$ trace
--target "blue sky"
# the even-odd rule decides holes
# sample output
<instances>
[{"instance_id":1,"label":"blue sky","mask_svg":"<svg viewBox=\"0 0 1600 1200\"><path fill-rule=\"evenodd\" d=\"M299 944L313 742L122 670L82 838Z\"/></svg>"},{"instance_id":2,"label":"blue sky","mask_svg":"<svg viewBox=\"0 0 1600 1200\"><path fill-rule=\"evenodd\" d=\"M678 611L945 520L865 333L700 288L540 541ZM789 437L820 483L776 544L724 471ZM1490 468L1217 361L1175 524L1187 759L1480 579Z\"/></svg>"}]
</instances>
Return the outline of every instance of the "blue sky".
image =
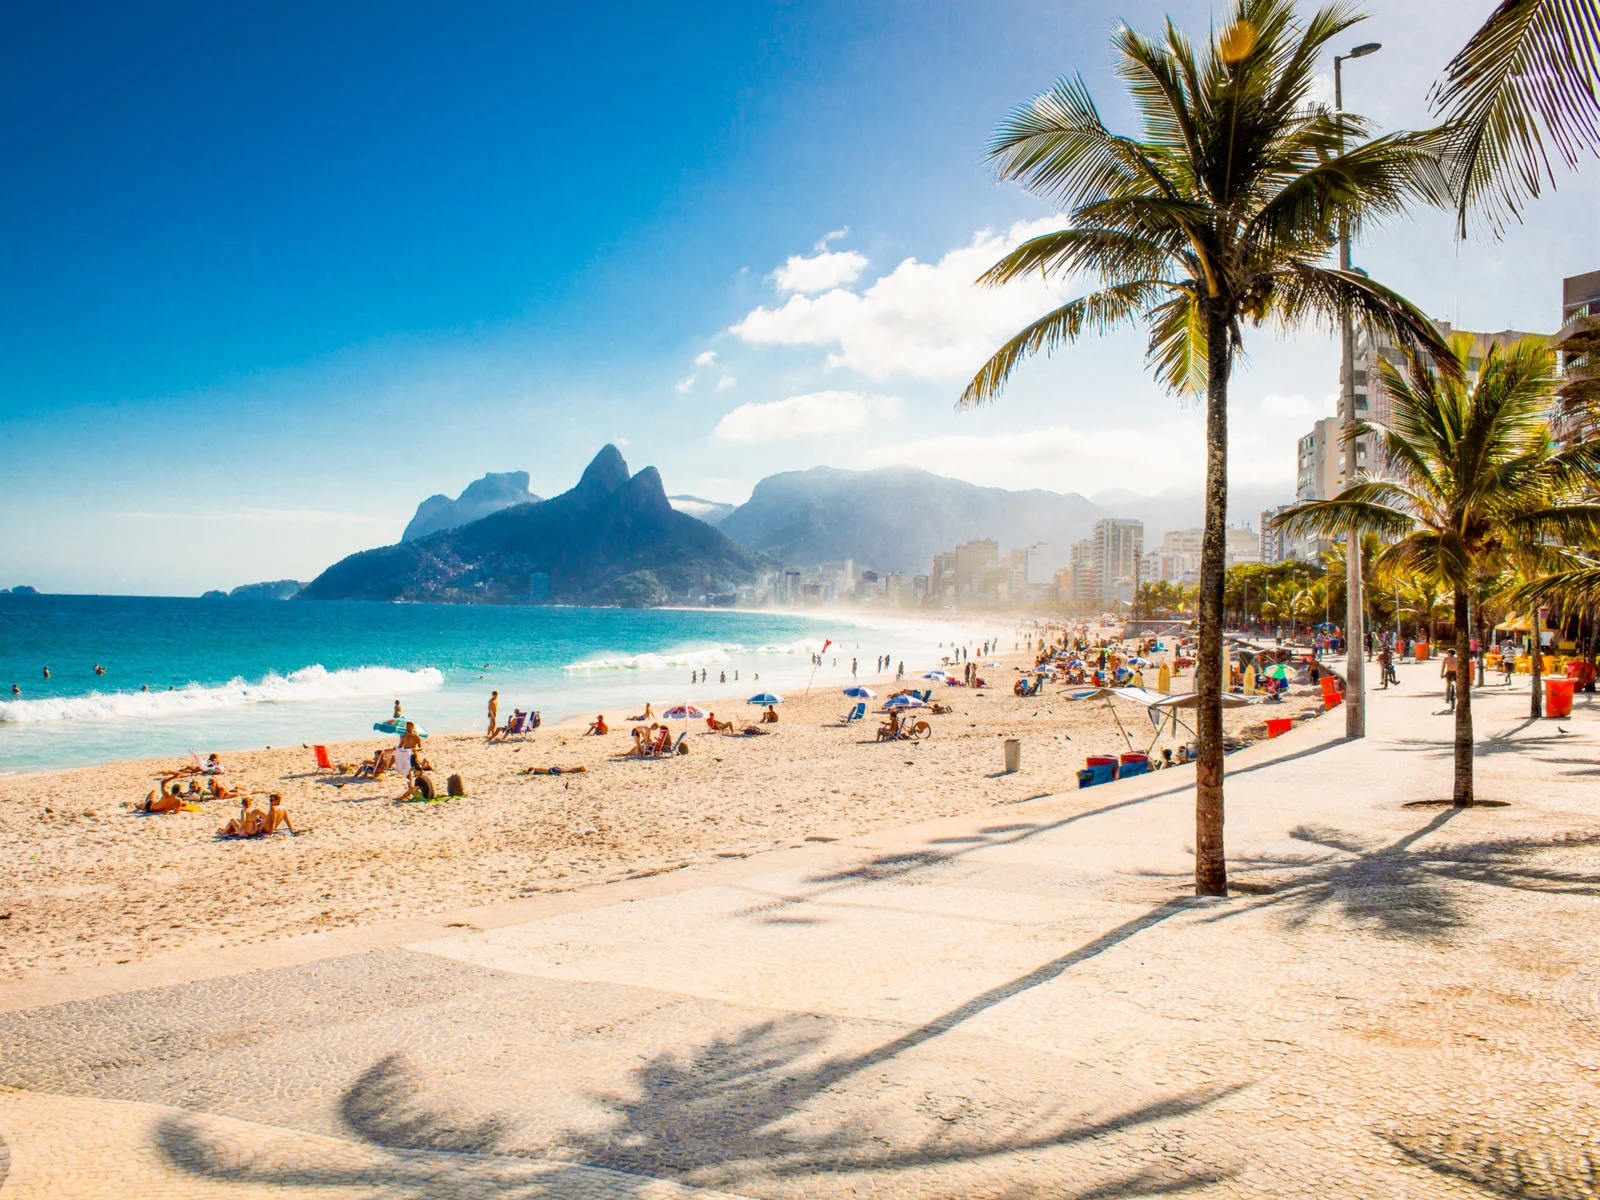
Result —
<instances>
[{"instance_id":1,"label":"blue sky","mask_svg":"<svg viewBox=\"0 0 1600 1200\"><path fill-rule=\"evenodd\" d=\"M964 377L1000 335L1049 303L1047 291L977 294L967 282L1008 243L1051 215L1035 200L992 182L981 150L1004 111L1064 73L1081 70L1113 123L1128 115L1108 68L1107 35L1118 18L1150 28L1166 13L1197 33L1211 20L1208 3L741 3L575 7L513 4L11 6L3 42L0 217L0 586L26 581L51 590L190 593L262 578L311 575L345 552L393 540L419 500L493 470L528 469L545 495L568 487L601 442L617 440L634 466L660 465L669 488L738 502L772 470L910 461L980 482L1084 491L1184 489L1199 479L1198 416L1144 379L1137 334L1094 342L1024 372L1000 404L974 414L951 411ZM1476 328L1553 328L1561 275L1600 267L1593 167L1563 181L1502 244L1454 246L1445 219L1429 216L1367 237L1357 260L1436 314ZM1322 333L1284 341L1262 333L1236 386L1234 475L1251 497L1290 489L1294 436L1330 410L1335 354ZM1418 122L1436 70L1490 8L1489 0L1374 0L1358 37L1387 47L1348 68L1348 101L1392 126Z\"/></svg>"}]
</instances>

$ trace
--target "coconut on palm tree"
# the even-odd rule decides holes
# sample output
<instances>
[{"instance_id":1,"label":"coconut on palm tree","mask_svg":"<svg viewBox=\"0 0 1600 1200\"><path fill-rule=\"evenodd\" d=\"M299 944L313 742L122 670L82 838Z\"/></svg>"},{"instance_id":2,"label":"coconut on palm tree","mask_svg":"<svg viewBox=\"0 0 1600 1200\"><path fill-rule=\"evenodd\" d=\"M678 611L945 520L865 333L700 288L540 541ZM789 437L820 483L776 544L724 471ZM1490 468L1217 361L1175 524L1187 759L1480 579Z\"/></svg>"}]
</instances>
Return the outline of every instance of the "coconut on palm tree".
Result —
<instances>
[{"instance_id":1,"label":"coconut on palm tree","mask_svg":"<svg viewBox=\"0 0 1600 1200\"><path fill-rule=\"evenodd\" d=\"M1359 477L1332 499L1301 504L1278 517L1278 525L1293 536L1369 528L1391 540L1376 562L1452 591L1457 662L1470 665L1469 594L1503 566L1558 568L1577 561L1563 543L1593 538L1600 529L1600 506L1590 502L1591 491L1600 480L1600 445L1588 442L1557 451L1545 420L1556 380L1553 357L1538 338L1525 339L1508 348L1491 347L1482 359L1476 384L1464 381L1464 366L1473 349L1472 335L1457 335L1450 342L1459 370L1449 376L1426 364L1414 363L1406 375L1387 362L1381 364L1379 385L1392 399L1390 422L1360 421L1351 435L1370 438L1386 457L1393 478ZM1474 802L1471 687L1459 687L1455 717L1453 801L1460 806Z\"/></svg>"},{"instance_id":2,"label":"coconut on palm tree","mask_svg":"<svg viewBox=\"0 0 1600 1200\"><path fill-rule=\"evenodd\" d=\"M1222 680L1229 381L1246 329L1271 322L1291 327L1315 321L1330 329L1346 315L1369 323L1403 346L1445 352L1435 328L1413 305L1363 274L1334 267L1330 256L1340 222L1358 225L1400 213L1417 197L1440 201L1436 135L1401 133L1369 139L1367 122L1314 102L1318 63L1328 43L1360 19L1341 3L1299 20L1292 0L1235 0L1222 26L1198 46L1170 24L1157 41L1124 27L1113 36L1120 75L1142 120L1134 136L1107 128L1081 78L1065 79L1010 114L989 150L1001 178L1019 183L1064 210L1065 228L1023 242L980 280L995 286L1028 275L1093 277L1097 289L1043 315L1006 342L977 373L960 399L963 406L993 400L1023 360L1072 342L1087 331L1140 322L1149 329L1148 363L1167 389L1206 396L1205 520L1201 554L1196 867L1196 892L1224 895Z\"/></svg>"}]
</instances>

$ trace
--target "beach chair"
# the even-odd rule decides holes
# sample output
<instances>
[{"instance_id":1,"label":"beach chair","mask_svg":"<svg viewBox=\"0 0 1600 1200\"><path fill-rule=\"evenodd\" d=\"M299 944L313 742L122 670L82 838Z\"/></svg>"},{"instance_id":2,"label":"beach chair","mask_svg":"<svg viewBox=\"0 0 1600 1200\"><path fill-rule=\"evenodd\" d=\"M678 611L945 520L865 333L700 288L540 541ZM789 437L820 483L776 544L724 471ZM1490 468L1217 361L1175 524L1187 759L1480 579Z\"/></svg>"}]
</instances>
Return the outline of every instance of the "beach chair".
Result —
<instances>
[{"instance_id":1,"label":"beach chair","mask_svg":"<svg viewBox=\"0 0 1600 1200\"><path fill-rule=\"evenodd\" d=\"M841 724L846 724L863 719L866 711L866 706L865 702L858 702L852 709L841 721Z\"/></svg>"},{"instance_id":2,"label":"beach chair","mask_svg":"<svg viewBox=\"0 0 1600 1200\"><path fill-rule=\"evenodd\" d=\"M652 748L652 755L659 756L670 753L673 747L671 730L665 726L663 726L657 739Z\"/></svg>"},{"instance_id":3,"label":"beach chair","mask_svg":"<svg viewBox=\"0 0 1600 1200\"><path fill-rule=\"evenodd\" d=\"M324 770L337 770L329 756L326 745L313 745L314 754L317 767Z\"/></svg>"},{"instance_id":4,"label":"beach chair","mask_svg":"<svg viewBox=\"0 0 1600 1200\"><path fill-rule=\"evenodd\" d=\"M504 736L520 735L527 732L527 718L525 713L515 712L505 728Z\"/></svg>"},{"instance_id":5,"label":"beach chair","mask_svg":"<svg viewBox=\"0 0 1600 1200\"><path fill-rule=\"evenodd\" d=\"M396 748L394 752L394 769L397 773L409 776L412 769L412 751L408 748Z\"/></svg>"}]
</instances>

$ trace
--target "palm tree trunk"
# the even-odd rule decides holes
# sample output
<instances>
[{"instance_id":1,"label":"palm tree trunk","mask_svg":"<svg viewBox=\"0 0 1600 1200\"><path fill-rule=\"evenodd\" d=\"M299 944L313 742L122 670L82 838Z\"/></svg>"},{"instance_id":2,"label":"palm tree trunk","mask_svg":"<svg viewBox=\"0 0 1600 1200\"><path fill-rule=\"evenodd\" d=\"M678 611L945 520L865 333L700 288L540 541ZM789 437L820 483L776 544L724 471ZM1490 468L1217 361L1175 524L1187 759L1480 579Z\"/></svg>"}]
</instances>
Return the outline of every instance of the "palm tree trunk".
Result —
<instances>
[{"instance_id":1,"label":"palm tree trunk","mask_svg":"<svg viewBox=\"0 0 1600 1200\"><path fill-rule=\"evenodd\" d=\"M1530 650L1530 665L1532 685L1531 691L1530 714L1531 718L1543 718L1541 683L1542 667L1542 646L1539 611L1536 606L1532 611L1529 618L1531 645Z\"/></svg>"},{"instance_id":2,"label":"palm tree trunk","mask_svg":"<svg viewBox=\"0 0 1600 1200\"><path fill-rule=\"evenodd\" d=\"M1470 626L1467 591L1463 588L1455 592L1455 634L1458 671L1455 714L1453 803L1460 807L1470 806L1474 798L1473 763L1473 731L1471 709L1472 660L1470 654Z\"/></svg>"},{"instance_id":3,"label":"palm tree trunk","mask_svg":"<svg viewBox=\"0 0 1600 1200\"><path fill-rule=\"evenodd\" d=\"M1226 561L1227 469L1227 390L1231 359L1228 324L1213 306L1208 315L1208 363L1205 512L1201 556L1199 643L1196 679L1198 752L1196 782L1195 890L1197 895L1227 895L1224 841L1224 759L1222 706L1223 617Z\"/></svg>"}]
</instances>

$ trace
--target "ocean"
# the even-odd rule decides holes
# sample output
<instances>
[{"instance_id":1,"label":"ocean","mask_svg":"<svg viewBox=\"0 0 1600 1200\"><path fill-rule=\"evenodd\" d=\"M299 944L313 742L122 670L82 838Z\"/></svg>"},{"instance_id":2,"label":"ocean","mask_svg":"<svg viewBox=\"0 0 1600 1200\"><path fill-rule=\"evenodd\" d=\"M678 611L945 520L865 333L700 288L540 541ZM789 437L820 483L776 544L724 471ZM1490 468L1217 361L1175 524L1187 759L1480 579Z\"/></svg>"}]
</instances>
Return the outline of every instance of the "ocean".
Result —
<instances>
[{"instance_id":1,"label":"ocean","mask_svg":"<svg viewBox=\"0 0 1600 1200\"><path fill-rule=\"evenodd\" d=\"M1013 630L940 622L770 611L471 606L0 594L0 772L13 773L141 758L380 737L371 725L390 716L394 699L430 733L482 728L489 691L498 689L503 718L515 707L540 710L546 723L601 711L616 722L651 700L658 708L687 699L701 704L767 690L843 688L851 683L850 660L859 660L861 680L871 682L878 654L905 663L908 678L934 667L955 642L970 645L1001 635L1009 647ZM833 641L813 678L811 657ZM707 683L689 683L691 671L707 670ZM732 714L755 715L740 703Z\"/></svg>"}]
</instances>

